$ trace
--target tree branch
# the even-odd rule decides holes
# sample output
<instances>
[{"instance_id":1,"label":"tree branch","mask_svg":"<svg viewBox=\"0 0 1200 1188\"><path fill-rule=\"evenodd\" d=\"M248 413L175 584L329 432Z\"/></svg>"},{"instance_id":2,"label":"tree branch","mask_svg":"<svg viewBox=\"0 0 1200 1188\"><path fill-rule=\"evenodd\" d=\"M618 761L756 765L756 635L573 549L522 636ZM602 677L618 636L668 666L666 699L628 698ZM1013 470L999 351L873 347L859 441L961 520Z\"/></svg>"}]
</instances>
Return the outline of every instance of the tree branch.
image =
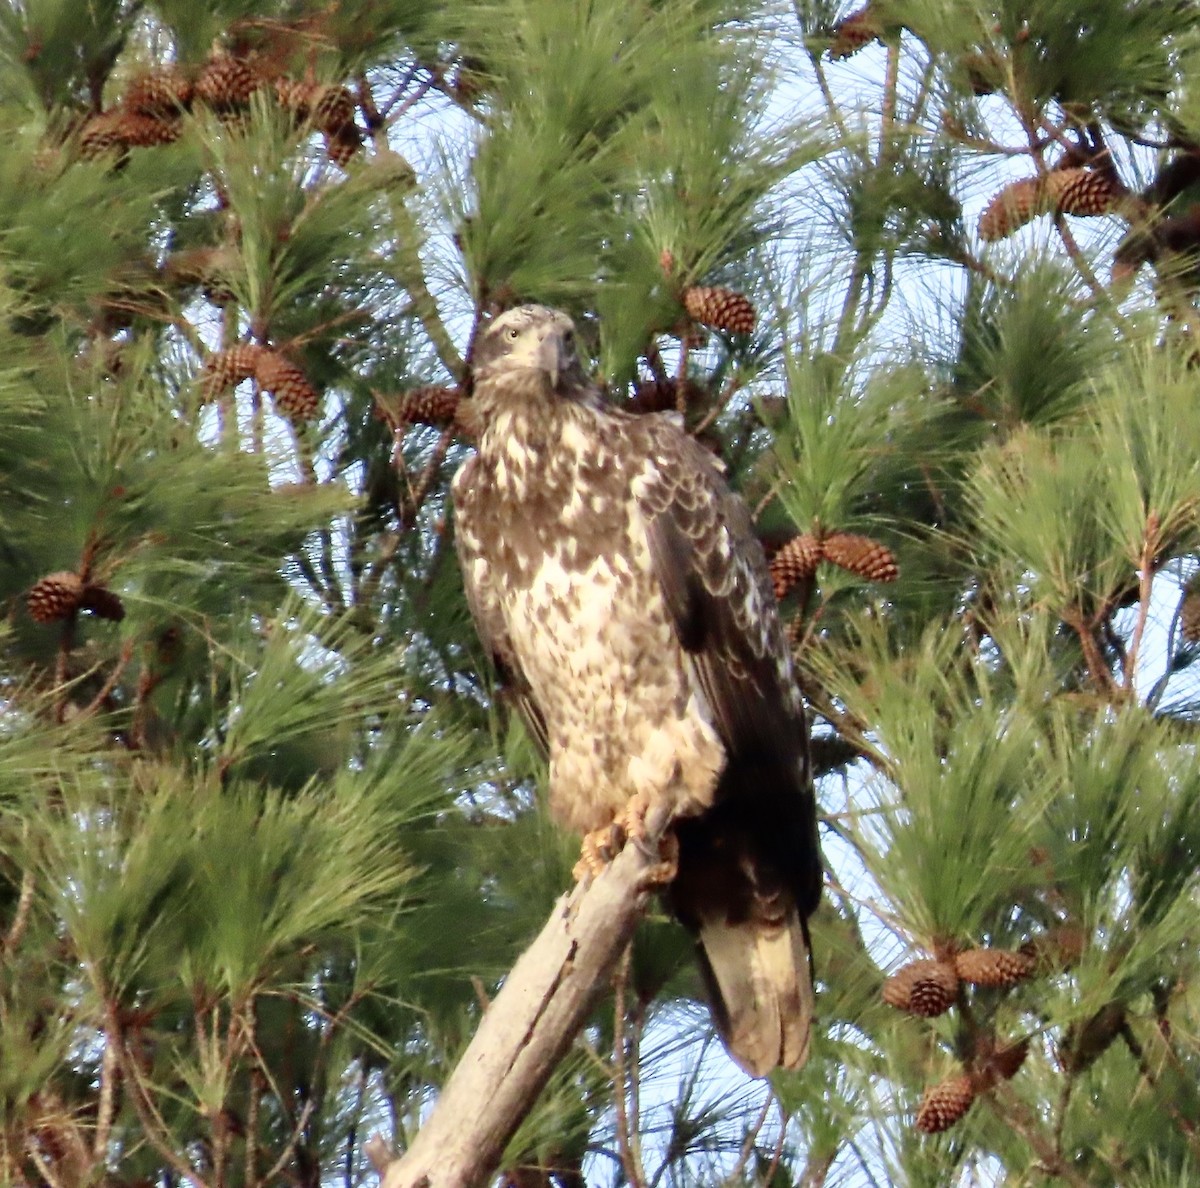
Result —
<instances>
[{"instance_id":1,"label":"tree branch","mask_svg":"<svg viewBox=\"0 0 1200 1188\"><path fill-rule=\"evenodd\" d=\"M646 1188L644 1171L642 1167L636 1120L631 1124L628 1102L630 1073L628 1056L630 1045L625 1031L626 1015L625 993L628 985L632 948L627 944L620 960L614 981L615 999L614 1007L613 1084L618 1147L624 1172L631 1188ZM637 1076L636 1062L631 1075Z\"/></svg>"},{"instance_id":2,"label":"tree branch","mask_svg":"<svg viewBox=\"0 0 1200 1188\"><path fill-rule=\"evenodd\" d=\"M390 1165L380 1188L468 1188L485 1183L499 1162L507 1144L584 1023L597 999L603 994L645 908L649 892L646 874L661 861L656 843L667 821L665 808L647 823L647 843L629 844L595 880L560 897L540 935L517 962L491 1006L408 1153Z\"/></svg>"}]
</instances>

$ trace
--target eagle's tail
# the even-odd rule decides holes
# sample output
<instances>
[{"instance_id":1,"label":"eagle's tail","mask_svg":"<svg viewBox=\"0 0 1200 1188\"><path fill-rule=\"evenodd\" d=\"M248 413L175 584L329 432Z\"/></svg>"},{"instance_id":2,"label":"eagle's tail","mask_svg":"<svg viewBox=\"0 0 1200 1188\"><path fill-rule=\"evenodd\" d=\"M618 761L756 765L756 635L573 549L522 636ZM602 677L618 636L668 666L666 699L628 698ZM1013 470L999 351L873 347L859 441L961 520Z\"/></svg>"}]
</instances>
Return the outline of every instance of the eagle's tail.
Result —
<instances>
[{"instance_id":1,"label":"eagle's tail","mask_svg":"<svg viewBox=\"0 0 1200 1188\"><path fill-rule=\"evenodd\" d=\"M700 964L709 989L714 1017L725 1045L736 1062L753 1077L765 1076L777 1067L796 1070L808 1059L814 1000L807 930L804 919L788 895L785 903L776 903L782 911L758 914L734 923L723 914L701 920L698 938Z\"/></svg>"}]
</instances>

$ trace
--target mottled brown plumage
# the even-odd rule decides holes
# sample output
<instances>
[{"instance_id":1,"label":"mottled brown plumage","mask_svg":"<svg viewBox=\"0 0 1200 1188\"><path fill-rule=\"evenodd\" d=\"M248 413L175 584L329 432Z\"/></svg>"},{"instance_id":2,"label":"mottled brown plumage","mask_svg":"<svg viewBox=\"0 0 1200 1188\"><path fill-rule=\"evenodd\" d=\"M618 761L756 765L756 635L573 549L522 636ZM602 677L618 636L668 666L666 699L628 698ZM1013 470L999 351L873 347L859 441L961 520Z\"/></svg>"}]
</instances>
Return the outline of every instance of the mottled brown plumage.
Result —
<instances>
[{"instance_id":1,"label":"mottled brown plumage","mask_svg":"<svg viewBox=\"0 0 1200 1188\"><path fill-rule=\"evenodd\" d=\"M474 406L482 430L477 452L453 483L458 545L467 596L483 641L550 759L550 810L567 827L587 834L620 821L632 797L669 804L679 845L679 868L666 896L677 917L696 934L718 1026L734 1058L754 1076L803 1063L808 1050L813 997L805 920L817 906L821 879L803 711L774 602L770 577L746 507L726 486L718 461L688 437L672 414L637 416L603 407L578 362L569 318L543 307L525 306L497 317L476 345Z\"/></svg>"}]
</instances>

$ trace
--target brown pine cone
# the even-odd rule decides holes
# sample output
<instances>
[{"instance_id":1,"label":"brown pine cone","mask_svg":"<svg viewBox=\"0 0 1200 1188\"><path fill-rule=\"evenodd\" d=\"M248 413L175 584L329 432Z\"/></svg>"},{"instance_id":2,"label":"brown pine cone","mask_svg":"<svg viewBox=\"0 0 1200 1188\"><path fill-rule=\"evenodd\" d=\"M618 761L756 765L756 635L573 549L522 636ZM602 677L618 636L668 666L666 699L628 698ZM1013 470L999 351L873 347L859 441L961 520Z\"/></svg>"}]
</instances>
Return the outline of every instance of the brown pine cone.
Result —
<instances>
[{"instance_id":1,"label":"brown pine cone","mask_svg":"<svg viewBox=\"0 0 1200 1188\"><path fill-rule=\"evenodd\" d=\"M318 85L313 90L310 101L313 121L317 127L328 133L333 134L354 123L354 118L356 107L354 96L346 87L338 85Z\"/></svg>"},{"instance_id":2,"label":"brown pine cone","mask_svg":"<svg viewBox=\"0 0 1200 1188\"><path fill-rule=\"evenodd\" d=\"M1031 976L1035 971L1037 963L1033 956L1023 952L999 949L973 948L958 952L954 958L954 966L960 980L972 985L988 987L1010 987Z\"/></svg>"},{"instance_id":3,"label":"brown pine cone","mask_svg":"<svg viewBox=\"0 0 1200 1188\"><path fill-rule=\"evenodd\" d=\"M796 584L813 576L822 557L822 544L812 533L802 533L789 540L778 549L770 560L770 571L777 600L782 600Z\"/></svg>"},{"instance_id":4,"label":"brown pine cone","mask_svg":"<svg viewBox=\"0 0 1200 1188\"><path fill-rule=\"evenodd\" d=\"M629 411L637 413L652 413L676 409L676 385L673 379L660 382L656 378L637 382L628 405Z\"/></svg>"},{"instance_id":5,"label":"brown pine cone","mask_svg":"<svg viewBox=\"0 0 1200 1188\"><path fill-rule=\"evenodd\" d=\"M1004 187L994 195L980 216L977 227L980 238L986 241L993 241L1007 237L1048 209L1040 178L1033 177L1019 180Z\"/></svg>"},{"instance_id":6,"label":"brown pine cone","mask_svg":"<svg viewBox=\"0 0 1200 1188\"><path fill-rule=\"evenodd\" d=\"M834 36L828 50L831 59L837 60L850 56L881 36L882 29L871 12L871 5L867 4L836 23L833 29Z\"/></svg>"},{"instance_id":7,"label":"brown pine cone","mask_svg":"<svg viewBox=\"0 0 1200 1188\"><path fill-rule=\"evenodd\" d=\"M897 579L899 575L898 565L890 549L868 537L849 533L831 533L822 539L822 551L824 559L869 581L889 582Z\"/></svg>"},{"instance_id":8,"label":"brown pine cone","mask_svg":"<svg viewBox=\"0 0 1200 1188\"><path fill-rule=\"evenodd\" d=\"M994 1074L1005 1080L1010 1080L1022 1066L1028 1054L1030 1044L1027 1038L1008 1046L996 1050L991 1057L989 1067Z\"/></svg>"},{"instance_id":9,"label":"brown pine cone","mask_svg":"<svg viewBox=\"0 0 1200 1188\"><path fill-rule=\"evenodd\" d=\"M408 424L427 424L435 426L446 426L455 420L460 398L457 389L445 386L427 385L411 389L400 404L399 421Z\"/></svg>"},{"instance_id":10,"label":"brown pine cone","mask_svg":"<svg viewBox=\"0 0 1200 1188\"><path fill-rule=\"evenodd\" d=\"M1180 629L1184 639L1188 642L1195 643L1200 642L1200 584L1194 589L1189 585L1183 596L1179 609Z\"/></svg>"},{"instance_id":11,"label":"brown pine cone","mask_svg":"<svg viewBox=\"0 0 1200 1188\"><path fill-rule=\"evenodd\" d=\"M76 573L68 571L57 571L40 578L31 588L26 599L27 611L35 621L46 624L68 618L79 608L83 593L83 583Z\"/></svg>"},{"instance_id":12,"label":"brown pine cone","mask_svg":"<svg viewBox=\"0 0 1200 1188\"><path fill-rule=\"evenodd\" d=\"M1047 204L1066 214L1081 216L1095 216L1105 214L1111 210L1117 197L1117 192L1109 175L1088 168L1067 168L1051 172L1044 180L1044 188Z\"/></svg>"},{"instance_id":13,"label":"brown pine cone","mask_svg":"<svg viewBox=\"0 0 1200 1188\"><path fill-rule=\"evenodd\" d=\"M1070 968L1078 962L1086 946L1086 935L1083 929L1075 925L1067 924L1053 928L1023 944L1020 949L1021 954L1030 957L1035 963L1035 972L1052 973Z\"/></svg>"},{"instance_id":14,"label":"brown pine cone","mask_svg":"<svg viewBox=\"0 0 1200 1188\"><path fill-rule=\"evenodd\" d=\"M916 1119L916 1128L924 1134L940 1133L951 1127L967 1113L975 1100L976 1092L973 1079L965 1074L949 1078L927 1089L923 1097Z\"/></svg>"},{"instance_id":15,"label":"brown pine cone","mask_svg":"<svg viewBox=\"0 0 1200 1188\"><path fill-rule=\"evenodd\" d=\"M303 371L280 353L270 348L262 348L254 375L261 388L272 394L278 411L293 421L304 421L316 418L320 412L320 397L308 381Z\"/></svg>"},{"instance_id":16,"label":"brown pine cone","mask_svg":"<svg viewBox=\"0 0 1200 1188\"><path fill-rule=\"evenodd\" d=\"M1004 63L1002 58L994 52L968 53L958 63L974 95L983 96L993 94L1002 87L1004 78Z\"/></svg>"},{"instance_id":17,"label":"brown pine cone","mask_svg":"<svg viewBox=\"0 0 1200 1188\"><path fill-rule=\"evenodd\" d=\"M126 612L121 599L115 594L103 586L89 584L82 589L79 605L81 609L90 611L101 618L118 622L123 620Z\"/></svg>"},{"instance_id":18,"label":"brown pine cone","mask_svg":"<svg viewBox=\"0 0 1200 1188\"><path fill-rule=\"evenodd\" d=\"M1124 1006L1121 1002L1109 1002L1083 1023L1071 1025L1067 1030L1058 1048L1057 1055L1060 1065L1066 1072L1077 1073L1086 1070L1114 1043L1128 1023Z\"/></svg>"},{"instance_id":19,"label":"brown pine cone","mask_svg":"<svg viewBox=\"0 0 1200 1188\"><path fill-rule=\"evenodd\" d=\"M126 144L119 130L120 125L125 113L118 108L90 117L83 126L80 135L80 152L85 159L94 160L110 152L124 152Z\"/></svg>"},{"instance_id":20,"label":"brown pine cone","mask_svg":"<svg viewBox=\"0 0 1200 1188\"><path fill-rule=\"evenodd\" d=\"M191 249L174 253L167 257L163 267L164 278L173 284L188 285L200 285L207 299L217 304L225 304L236 298L228 278L237 265L237 252L231 247Z\"/></svg>"},{"instance_id":21,"label":"brown pine cone","mask_svg":"<svg viewBox=\"0 0 1200 1188\"><path fill-rule=\"evenodd\" d=\"M319 89L317 84L305 82L285 77L276 78L274 85L277 99L280 106L291 112L298 121L306 120L311 112L314 93Z\"/></svg>"},{"instance_id":22,"label":"brown pine cone","mask_svg":"<svg viewBox=\"0 0 1200 1188\"><path fill-rule=\"evenodd\" d=\"M123 144L133 147L148 147L171 143L178 139L182 130L181 121L177 119L143 115L135 112L124 112L114 127Z\"/></svg>"},{"instance_id":23,"label":"brown pine cone","mask_svg":"<svg viewBox=\"0 0 1200 1188\"><path fill-rule=\"evenodd\" d=\"M640 414L678 410L680 406L680 384L673 376L663 380L651 379L638 381L634 387L633 393L626 407L628 411ZM683 404L685 408L702 396L703 391L700 385L689 379L684 379L682 388Z\"/></svg>"},{"instance_id":24,"label":"brown pine cone","mask_svg":"<svg viewBox=\"0 0 1200 1188\"><path fill-rule=\"evenodd\" d=\"M129 111L143 116L162 119L174 119L190 104L192 96L192 84L180 70L168 68L152 70L134 77L126 93L123 106Z\"/></svg>"},{"instance_id":25,"label":"brown pine cone","mask_svg":"<svg viewBox=\"0 0 1200 1188\"><path fill-rule=\"evenodd\" d=\"M255 375L265 347L252 343L242 343L210 355L203 366L201 377L201 389L205 399L213 399L231 387Z\"/></svg>"},{"instance_id":26,"label":"brown pine cone","mask_svg":"<svg viewBox=\"0 0 1200 1188\"><path fill-rule=\"evenodd\" d=\"M250 98L262 81L245 61L227 54L217 54L206 63L194 87L194 97L218 114L233 112L244 108L249 104Z\"/></svg>"},{"instance_id":27,"label":"brown pine cone","mask_svg":"<svg viewBox=\"0 0 1200 1188\"><path fill-rule=\"evenodd\" d=\"M957 999L959 979L953 964L929 959L920 959L906 964L885 980L882 990L882 1001L896 1008L921 1017L934 1017L944 1013Z\"/></svg>"},{"instance_id":28,"label":"brown pine cone","mask_svg":"<svg viewBox=\"0 0 1200 1188\"><path fill-rule=\"evenodd\" d=\"M341 168L345 168L360 149L363 137L357 126L352 121L333 132L324 132L324 137L326 150L331 160Z\"/></svg>"},{"instance_id":29,"label":"brown pine cone","mask_svg":"<svg viewBox=\"0 0 1200 1188\"><path fill-rule=\"evenodd\" d=\"M735 334L749 334L753 332L756 322L756 312L753 305L743 294L724 287L704 286L692 286L684 290L682 298L685 310L693 320L705 326Z\"/></svg>"}]
</instances>

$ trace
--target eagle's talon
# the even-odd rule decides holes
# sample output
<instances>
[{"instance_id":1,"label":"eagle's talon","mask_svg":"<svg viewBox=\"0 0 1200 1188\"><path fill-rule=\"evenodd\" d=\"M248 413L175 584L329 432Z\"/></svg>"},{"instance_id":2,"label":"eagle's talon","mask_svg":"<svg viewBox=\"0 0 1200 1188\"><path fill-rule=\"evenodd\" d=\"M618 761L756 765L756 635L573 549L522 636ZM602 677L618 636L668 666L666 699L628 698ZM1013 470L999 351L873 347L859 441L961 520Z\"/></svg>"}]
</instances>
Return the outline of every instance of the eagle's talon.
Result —
<instances>
[{"instance_id":1,"label":"eagle's talon","mask_svg":"<svg viewBox=\"0 0 1200 1188\"><path fill-rule=\"evenodd\" d=\"M647 836L646 822L654 802L649 794L643 791L634 794L627 802L619 821L625 835L629 840L639 843L644 842Z\"/></svg>"},{"instance_id":2,"label":"eagle's talon","mask_svg":"<svg viewBox=\"0 0 1200 1188\"><path fill-rule=\"evenodd\" d=\"M669 830L660 838L657 849L659 861L647 868L639 877L639 886L644 889L669 885L676 878L679 868L679 839L673 830Z\"/></svg>"},{"instance_id":3,"label":"eagle's talon","mask_svg":"<svg viewBox=\"0 0 1200 1188\"><path fill-rule=\"evenodd\" d=\"M589 832L582 837L580 857L573 869L573 877L576 882L589 881L603 872L621 850L626 838L626 832L620 823L615 821L610 824Z\"/></svg>"}]
</instances>

